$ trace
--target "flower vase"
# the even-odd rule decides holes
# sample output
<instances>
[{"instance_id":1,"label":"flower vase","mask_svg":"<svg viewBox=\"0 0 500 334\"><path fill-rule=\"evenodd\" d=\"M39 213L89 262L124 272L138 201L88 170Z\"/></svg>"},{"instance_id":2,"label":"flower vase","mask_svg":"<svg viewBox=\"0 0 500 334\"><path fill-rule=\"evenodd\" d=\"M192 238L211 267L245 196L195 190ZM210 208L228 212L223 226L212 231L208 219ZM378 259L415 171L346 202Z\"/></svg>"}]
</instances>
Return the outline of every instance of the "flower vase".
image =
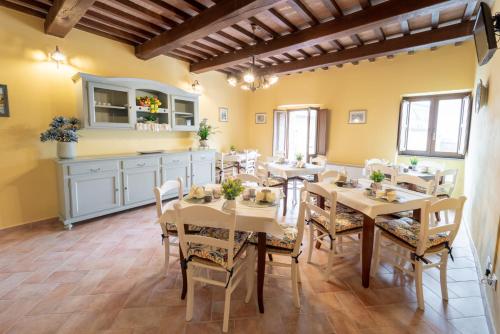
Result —
<instances>
[{"instance_id":1,"label":"flower vase","mask_svg":"<svg viewBox=\"0 0 500 334\"><path fill-rule=\"evenodd\" d=\"M227 210L235 210L236 208L236 200L229 200L227 198L224 204L224 208Z\"/></svg>"},{"instance_id":2,"label":"flower vase","mask_svg":"<svg viewBox=\"0 0 500 334\"><path fill-rule=\"evenodd\" d=\"M207 149L209 147L208 142L208 140L201 140L199 141L200 145L200 149L201 148Z\"/></svg>"},{"instance_id":3,"label":"flower vase","mask_svg":"<svg viewBox=\"0 0 500 334\"><path fill-rule=\"evenodd\" d=\"M57 156L61 159L71 159L76 157L76 142L57 142Z\"/></svg>"},{"instance_id":4,"label":"flower vase","mask_svg":"<svg viewBox=\"0 0 500 334\"><path fill-rule=\"evenodd\" d=\"M382 183L380 182L373 182L371 185L372 192L375 193L376 193L377 190L382 190L383 188Z\"/></svg>"}]
</instances>

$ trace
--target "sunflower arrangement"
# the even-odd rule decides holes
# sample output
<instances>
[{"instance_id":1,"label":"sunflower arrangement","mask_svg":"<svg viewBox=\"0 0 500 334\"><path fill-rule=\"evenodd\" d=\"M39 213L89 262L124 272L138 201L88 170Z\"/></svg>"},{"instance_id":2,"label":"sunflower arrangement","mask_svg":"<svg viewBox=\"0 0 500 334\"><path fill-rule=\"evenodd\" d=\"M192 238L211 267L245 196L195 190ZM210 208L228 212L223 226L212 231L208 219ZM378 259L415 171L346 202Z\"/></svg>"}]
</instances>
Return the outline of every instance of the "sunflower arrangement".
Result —
<instances>
[{"instance_id":1,"label":"sunflower arrangement","mask_svg":"<svg viewBox=\"0 0 500 334\"><path fill-rule=\"evenodd\" d=\"M156 97L143 96L141 97L137 97L136 101L138 106L149 107L151 113L157 113L159 109L159 108L162 104L160 100Z\"/></svg>"}]
</instances>

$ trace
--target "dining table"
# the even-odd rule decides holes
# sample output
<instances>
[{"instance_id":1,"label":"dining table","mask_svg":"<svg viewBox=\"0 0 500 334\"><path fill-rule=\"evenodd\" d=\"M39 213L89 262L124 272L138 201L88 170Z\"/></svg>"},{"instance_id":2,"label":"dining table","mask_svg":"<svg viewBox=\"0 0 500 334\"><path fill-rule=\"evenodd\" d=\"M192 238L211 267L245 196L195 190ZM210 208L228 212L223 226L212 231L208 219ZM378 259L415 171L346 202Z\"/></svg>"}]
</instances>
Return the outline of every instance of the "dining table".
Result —
<instances>
[{"instance_id":1,"label":"dining table","mask_svg":"<svg viewBox=\"0 0 500 334\"><path fill-rule=\"evenodd\" d=\"M218 158L218 160L222 160L222 158L225 164L229 163L235 166L237 170L238 174L239 173L241 172L242 164L246 162L247 159L254 159L254 160L258 159L261 155L256 151L251 151L247 152L232 152L221 155Z\"/></svg>"},{"instance_id":2,"label":"dining table","mask_svg":"<svg viewBox=\"0 0 500 334\"><path fill-rule=\"evenodd\" d=\"M434 196L421 193L393 185L384 185L384 189L395 189L397 196L397 200L393 202L389 202L381 198L375 198L369 195L367 190L370 186L371 180L359 179L357 186L338 186L335 182L327 181L318 183L329 192L335 191L337 195L337 202L354 210L363 214L362 257L362 286L368 289L370 280L370 273L374 239L375 219L383 215L388 215L405 211L413 211L413 219L421 221L421 214L425 201L434 199ZM324 199L322 199L319 205L324 207Z\"/></svg>"},{"instance_id":3,"label":"dining table","mask_svg":"<svg viewBox=\"0 0 500 334\"><path fill-rule=\"evenodd\" d=\"M309 175L314 175L314 181L317 182L318 180L318 174L322 173L325 170L326 166L317 165L315 164L305 163L302 167L298 167L296 162L271 162L266 165L268 171L273 175L283 178L285 181L283 184L283 192L285 197L284 201L283 210L283 216L285 216L287 211L287 201L288 189L289 181L295 181L300 178ZM295 197L296 193L294 190L294 200L296 203Z\"/></svg>"},{"instance_id":4,"label":"dining table","mask_svg":"<svg viewBox=\"0 0 500 334\"><path fill-rule=\"evenodd\" d=\"M240 198L236 200L235 216L236 214L236 230L248 232L257 233L257 292L259 311L264 314L264 302L263 293L266 258L266 249L267 233L271 234L277 237L284 237L284 231L278 222L278 202L273 204L260 204L250 201L245 201ZM169 223L175 223L176 217L174 206L175 203L180 203L182 208L188 207L194 205L204 205L221 210L225 210L224 206L225 198L214 199L208 203L195 203L185 197L183 200L173 200L167 203L165 210L157 222L162 224ZM183 285L181 295L181 299L185 298L187 290L187 281L186 270L181 266ZM277 200L281 195L281 189L266 188L274 193ZM221 185L208 184L203 187L206 189L213 189ZM258 191L264 189L264 187L251 187ZM179 246L179 251L181 262L183 259L183 255Z\"/></svg>"},{"instance_id":5,"label":"dining table","mask_svg":"<svg viewBox=\"0 0 500 334\"><path fill-rule=\"evenodd\" d=\"M435 173L428 171L410 170L409 170L405 172L399 172L400 175L409 175L419 177L427 181L432 180L434 180L436 176L436 173Z\"/></svg>"}]
</instances>

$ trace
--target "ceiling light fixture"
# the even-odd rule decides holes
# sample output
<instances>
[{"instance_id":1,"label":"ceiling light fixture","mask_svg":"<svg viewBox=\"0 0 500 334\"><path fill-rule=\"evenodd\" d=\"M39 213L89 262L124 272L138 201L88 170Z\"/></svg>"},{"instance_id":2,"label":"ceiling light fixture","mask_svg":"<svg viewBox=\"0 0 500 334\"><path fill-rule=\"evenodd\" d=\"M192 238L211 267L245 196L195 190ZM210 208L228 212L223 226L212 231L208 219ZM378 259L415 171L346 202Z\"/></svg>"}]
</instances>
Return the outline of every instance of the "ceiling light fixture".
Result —
<instances>
[{"instance_id":1,"label":"ceiling light fixture","mask_svg":"<svg viewBox=\"0 0 500 334\"><path fill-rule=\"evenodd\" d=\"M199 93L202 91L202 87L198 80L196 80L191 84L193 85L191 85L194 92Z\"/></svg>"},{"instance_id":2,"label":"ceiling light fixture","mask_svg":"<svg viewBox=\"0 0 500 334\"><path fill-rule=\"evenodd\" d=\"M50 54L50 58L57 64L57 68L59 68L59 64L65 61L66 60L66 56L60 50L58 46L57 45L55 51Z\"/></svg>"}]
</instances>

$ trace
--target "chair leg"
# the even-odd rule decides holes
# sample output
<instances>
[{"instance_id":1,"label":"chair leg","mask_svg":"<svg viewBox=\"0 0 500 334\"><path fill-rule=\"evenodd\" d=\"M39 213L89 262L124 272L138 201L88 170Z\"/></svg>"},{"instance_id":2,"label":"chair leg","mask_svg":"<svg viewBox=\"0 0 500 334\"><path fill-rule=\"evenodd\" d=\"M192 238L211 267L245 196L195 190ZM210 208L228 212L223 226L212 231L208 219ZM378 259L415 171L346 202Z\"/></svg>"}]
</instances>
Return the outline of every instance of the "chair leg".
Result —
<instances>
[{"instance_id":1,"label":"chair leg","mask_svg":"<svg viewBox=\"0 0 500 334\"><path fill-rule=\"evenodd\" d=\"M255 247L251 246L247 249L247 255L248 257L246 265L246 286L247 290L245 299L245 303L248 303L252 297L253 289L255 281Z\"/></svg>"},{"instance_id":2,"label":"chair leg","mask_svg":"<svg viewBox=\"0 0 500 334\"><path fill-rule=\"evenodd\" d=\"M420 310L424 310L424 306L423 283L423 269L421 261L417 261L415 265L415 277L416 291L417 297L418 307Z\"/></svg>"},{"instance_id":3,"label":"chair leg","mask_svg":"<svg viewBox=\"0 0 500 334\"><path fill-rule=\"evenodd\" d=\"M298 287L298 264L292 259L291 269L292 283L292 287L293 299L294 305L298 308L300 308L299 290Z\"/></svg>"},{"instance_id":4,"label":"chair leg","mask_svg":"<svg viewBox=\"0 0 500 334\"><path fill-rule=\"evenodd\" d=\"M193 279L194 269L193 267L188 265L187 272L187 296L186 317L186 321L190 321L191 320L193 316L194 298L194 281Z\"/></svg>"},{"instance_id":5,"label":"chair leg","mask_svg":"<svg viewBox=\"0 0 500 334\"><path fill-rule=\"evenodd\" d=\"M447 278L447 271L448 253L444 250L441 256L440 273L440 280L441 286L442 298L447 301L448 299Z\"/></svg>"},{"instance_id":6,"label":"chair leg","mask_svg":"<svg viewBox=\"0 0 500 334\"><path fill-rule=\"evenodd\" d=\"M337 243L336 239L335 239L331 241L331 248L328 255L328 259L326 271L325 270L326 276L326 280L329 280L331 273L333 265L334 256L337 252L336 251L337 247Z\"/></svg>"},{"instance_id":7,"label":"chair leg","mask_svg":"<svg viewBox=\"0 0 500 334\"><path fill-rule=\"evenodd\" d=\"M227 288L226 287L225 296L224 308L223 323L223 331L224 333L228 332L229 318L230 311L231 293L231 282Z\"/></svg>"},{"instance_id":8,"label":"chair leg","mask_svg":"<svg viewBox=\"0 0 500 334\"><path fill-rule=\"evenodd\" d=\"M373 261L371 269L371 276L375 276L378 270L378 268L380 260L380 244L382 240L381 239L381 230L377 229L375 232L374 240Z\"/></svg>"},{"instance_id":9,"label":"chair leg","mask_svg":"<svg viewBox=\"0 0 500 334\"><path fill-rule=\"evenodd\" d=\"M300 267L298 263L297 265L297 279L298 283L301 283L302 282L301 278Z\"/></svg>"},{"instance_id":10,"label":"chair leg","mask_svg":"<svg viewBox=\"0 0 500 334\"><path fill-rule=\"evenodd\" d=\"M169 267L170 253L170 240L169 236L166 236L164 240L164 257L165 255L164 262L164 273L166 277L168 274Z\"/></svg>"},{"instance_id":11,"label":"chair leg","mask_svg":"<svg viewBox=\"0 0 500 334\"><path fill-rule=\"evenodd\" d=\"M309 229L309 245L308 254L307 263L311 263L312 254L314 246L314 225L311 223L310 222Z\"/></svg>"}]
</instances>

